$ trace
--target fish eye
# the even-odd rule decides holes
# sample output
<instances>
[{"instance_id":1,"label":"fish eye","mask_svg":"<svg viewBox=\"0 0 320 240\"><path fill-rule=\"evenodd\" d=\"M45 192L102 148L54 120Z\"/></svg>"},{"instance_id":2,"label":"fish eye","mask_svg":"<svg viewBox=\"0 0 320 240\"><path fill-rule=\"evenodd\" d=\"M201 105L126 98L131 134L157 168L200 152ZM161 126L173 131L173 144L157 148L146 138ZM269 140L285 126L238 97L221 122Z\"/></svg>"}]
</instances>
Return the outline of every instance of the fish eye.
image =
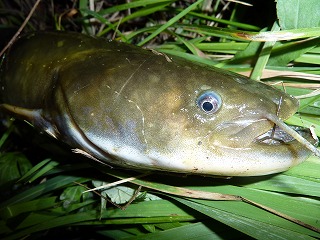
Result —
<instances>
[{"instance_id":1,"label":"fish eye","mask_svg":"<svg viewBox=\"0 0 320 240\"><path fill-rule=\"evenodd\" d=\"M212 114L216 112L221 106L221 102L222 104L221 98L219 95L212 91L208 91L203 93L198 97L197 102L198 107L203 111L208 114Z\"/></svg>"}]
</instances>

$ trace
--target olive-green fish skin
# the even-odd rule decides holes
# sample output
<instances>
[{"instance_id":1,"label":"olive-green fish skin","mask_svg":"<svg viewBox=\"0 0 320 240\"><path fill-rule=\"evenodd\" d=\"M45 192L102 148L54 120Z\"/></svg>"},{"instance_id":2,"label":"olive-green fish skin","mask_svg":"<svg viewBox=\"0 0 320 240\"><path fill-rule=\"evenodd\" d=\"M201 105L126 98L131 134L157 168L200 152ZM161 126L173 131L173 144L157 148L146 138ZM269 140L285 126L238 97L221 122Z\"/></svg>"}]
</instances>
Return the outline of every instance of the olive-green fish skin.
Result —
<instances>
[{"instance_id":1,"label":"olive-green fish skin","mask_svg":"<svg viewBox=\"0 0 320 240\"><path fill-rule=\"evenodd\" d=\"M295 98L264 84L233 73L192 63L179 58L166 56L126 44L87 36L75 33L53 32L37 32L19 39L6 54L1 68L0 79L2 107L29 121L39 129L65 142L91 156L109 164L126 167L188 173L233 176L245 176L262 175L284 171L301 162L310 155L310 151L295 141L285 144L271 145L256 143L255 138L272 128L274 124L266 119L266 115L270 113L276 115L284 121L297 111L298 102ZM199 98L208 92L217 94L221 99L220 108L214 113L207 113L198 105ZM307 132L304 138L316 145L316 142ZM26 113L19 110L28 109ZM14 109L9 106L19 107Z\"/></svg>"}]
</instances>

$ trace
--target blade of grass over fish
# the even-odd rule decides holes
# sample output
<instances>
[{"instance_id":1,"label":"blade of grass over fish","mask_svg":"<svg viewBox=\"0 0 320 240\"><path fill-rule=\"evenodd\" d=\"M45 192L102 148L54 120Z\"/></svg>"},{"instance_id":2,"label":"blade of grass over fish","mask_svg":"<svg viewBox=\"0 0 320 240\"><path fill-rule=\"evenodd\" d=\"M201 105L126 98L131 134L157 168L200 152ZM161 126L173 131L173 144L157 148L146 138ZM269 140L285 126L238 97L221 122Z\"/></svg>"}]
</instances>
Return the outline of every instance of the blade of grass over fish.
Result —
<instances>
[{"instance_id":1,"label":"blade of grass over fish","mask_svg":"<svg viewBox=\"0 0 320 240\"><path fill-rule=\"evenodd\" d=\"M276 42L274 41L268 41L263 44L261 51L259 54L259 56L256 62L252 72L250 78L254 80L260 80L261 78L262 72L265 67L266 66L273 47ZM275 22L271 30L272 31L279 31L280 29L280 28L276 22Z\"/></svg>"},{"instance_id":2,"label":"blade of grass over fish","mask_svg":"<svg viewBox=\"0 0 320 240\"><path fill-rule=\"evenodd\" d=\"M141 46L143 45L152 39L160 33L162 32L180 19L191 11L201 3L205 0L197 0L196 2L192 4L188 7L182 11L174 17L172 18L164 24L154 32L146 38L136 45Z\"/></svg>"},{"instance_id":3,"label":"blade of grass over fish","mask_svg":"<svg viewBox=\"0 0 320 240\"><path fill-rule=\"evenodd\" d=\"M319 157L320 157L320 150L319 150L313 145L304 138L294 130L293 129L289 127L276 116L272 114L266 114L266 118L274 123L287 133L290 135L308 149L314 154Z\"/></svg>"},{"instance_id":4,"label":"blade of grass over fish","mask_svg":"<svg viewBox=\"0 0 320 240\"><path fill-rule=\"evenodd\" d=\"M225 211L206 206L193 201L180 198L172 197L175 200L206 215L238 230L248 235L257 239L277 238L278 239L315 239L311 237L304 234L300 234L296 232L281 228L273 225L258 221L257 219L252 219L244 217Z\"/></svg>"},{"instance_id":5,"label":"blade of grass over fish","mask_svg":"<svg viewBox=\"0 0 320 240\"><path fill-rule=\"evenodd\" d=\"M320 134L320 130L319 119L317 118L313 118L306 116L300 117L302 116L296 115L291 117L286 121L287 124L292 125L304 127L311 128L309 127L314 126L314 130L318 137Z\"/></svg>"}]
</instances>

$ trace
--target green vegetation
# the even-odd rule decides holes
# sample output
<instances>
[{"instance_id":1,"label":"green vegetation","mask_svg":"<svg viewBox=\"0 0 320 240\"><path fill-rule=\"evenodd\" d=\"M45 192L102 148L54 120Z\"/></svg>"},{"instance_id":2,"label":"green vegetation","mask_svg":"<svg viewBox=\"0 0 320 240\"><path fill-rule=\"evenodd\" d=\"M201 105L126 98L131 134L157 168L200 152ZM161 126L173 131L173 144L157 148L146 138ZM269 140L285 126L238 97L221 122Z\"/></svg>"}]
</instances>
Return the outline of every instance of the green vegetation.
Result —
<instances>
[{"instance_id":1,"label":"green vegetation","mask_svg":"<svg viewBox=\"0 0 320 240\"><path fill-rule=\"evenodd\" d=\"M159 173L151 173L137 179L128 179L142 174L130 171L116 171L107 167L96 166L86 159L68 152L68 148L52 140L37 134L26 123L4 121L5 128L1 126L0 153L0 239L36 239L43 238L94 239L98 238L115 239L277 239L320 239L320 159L312 156L304 163L284 173L270 176L225 179L196 176L166 175ZM313 126L320 137L320 95L315 89L320 88L320 25L319 18L320 0L293 0L263 1L250 1L253 5L216 0L180 1L171 0L99 1L82 0L76 1L46 1L42 0L23 31L56 29L68 31L76 31L155 49L161 52L248 75L257 80L265 81L301 98L301 105L298 113L286 123L307 127ZM36 1L3 0L0 4L0 31L9 36L19 28ZM86 190L110 184L108 188L85 192ZM127 179L131 181L113 185L118 179ZM228 200L214 201L222 197Z\"/></svg>"}]
</instances>

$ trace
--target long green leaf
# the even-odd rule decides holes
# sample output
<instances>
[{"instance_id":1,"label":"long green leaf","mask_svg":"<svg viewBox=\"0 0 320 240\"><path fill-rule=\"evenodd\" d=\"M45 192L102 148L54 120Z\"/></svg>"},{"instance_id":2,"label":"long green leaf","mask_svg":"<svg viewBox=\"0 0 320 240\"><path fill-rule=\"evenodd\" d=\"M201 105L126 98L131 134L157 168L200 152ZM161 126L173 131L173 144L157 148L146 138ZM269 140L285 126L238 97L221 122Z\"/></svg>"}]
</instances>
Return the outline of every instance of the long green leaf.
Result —
<instances>
[{"instance_id":1,"label":"long green leaf","mask_svg":"<svg viewBox=\"0 0 320 240\"><path fill-rule=\"evenodd\" d=\"M142 46L149 41L162 32L176 22L181 18L187 14L205 0L197 0L196 2L192 4L188 7L172 18L160 27L150 35L138 44L136 45L141 46Z\"/></svg>"},{"instance_id":2,"label":"long green leaf","mask_svg":"<svg viewBox=\"0 0 320 240\"><path fill-rule=\"evenodd\" d=\"M316 239L309 236L285 229L279 227L274 225L265 223L258 220L240 216L226 211L224 211L203 205L192 201L179 198L174 198L178 201L204 214L228 225L257 239L286 239L286 240L290 239L294 240L299 239Z\"/></svg>"}]
</instances>

